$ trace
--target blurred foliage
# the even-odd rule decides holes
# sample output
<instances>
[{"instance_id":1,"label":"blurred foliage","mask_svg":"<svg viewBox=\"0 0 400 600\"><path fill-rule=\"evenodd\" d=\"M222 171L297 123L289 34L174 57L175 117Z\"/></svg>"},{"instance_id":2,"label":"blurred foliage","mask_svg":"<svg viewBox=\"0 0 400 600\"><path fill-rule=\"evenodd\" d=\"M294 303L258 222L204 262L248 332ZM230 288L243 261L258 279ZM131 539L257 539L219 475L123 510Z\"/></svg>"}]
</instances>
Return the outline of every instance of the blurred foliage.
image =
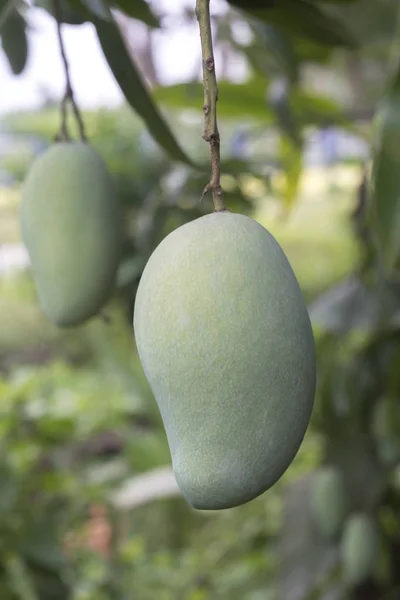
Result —
<instances>
[{"instance_id":1,"label":"blurred foliage","mask_svg":"<svg viewBox=\"0 0 400 600\"><path fill-rule=\"evenodd\" d=\"M148 88L109 7L116 7L151 28L165 27L163 16L144 0L62 0L63 22L75 25L93 22L103 53L126 98L127 107L85 114L86 131L112 171L125 212L124 253L118 276L118 290L104 314L81 329L64 334L49 327L39 313L29 274L1 282L0 312L4 315L0 338L1 399L0 596L6 600L115 600L136 599L329 600L375 600L400 596L400 427L399 416L400 300L398 274L398 90L386 72L397 20L397 1L335 0L230 1L227 12L213 17L217 44L227 44L232 55L244 58L250 72L245 83L232 82L223 74L218 78L223 184L230 210L257 215L276 210L275 229L294 266L309 302L317 342L318 380L315 407L309 432L291 468L272 490L248 505L220 513L193 512L179 496L144 502L132 496L130 508L115 505L115 492L140 475L171 464L162 422L135 351L131 323L136 287L147 259L160 240L176 227L211 210L211 199L199 200L209 174L208 148L201 138L202 89L198 81ZM375 572L362 583L344 589L340 536L328 544L316 531L310 500L314 471L322 464L334 465L343 473L352 513L367 512L377 521L383 541ZM316 172L307 165L307 147L313 135L334 125L372 141L373 178L362 164L347 200L332 165L342 159L331 157L322 178L332 177L332 185L318 188ZM31 140L31 150L9 155L2 164L20 184L35 154L51 143L59 125L59 110L51 107L45 111L10 115L4 122L15 139ZM32 7L13 0L0 0L0 31L2 47L15 74L22 72L30 56L25 32ZM322 88L315 80L339 74L342 86ZM306 176L313 172L305 210L300 201ZM245 24L250 35L246 42L235 34L237 24ZM53 3L42 1L33 3L53 15ZM377 107L375 130L369 124L384 90L387 96ZM17 19L19 29L9 44L11 28ZM317 201L320 188L326 196Z\"/></svg>"},{"instance_id":2,"label":"blurred foliage","mask_svg":"<svg viewBox=\"0 0 400 600\"><path fill-rule=\"evenodd\" d=\"M127 356L121 336L127 335L116 308L110 325L91 322L87 335L93 346L90 362L82 369L57 360L42 366L20 366L1 379L1 442L2 452L0 518L0 590L4 598L56 598L81 599L138 597L143 598L195 598L210 597L255 598L257 592L273 592L275 566L272 548L279 530L280 515L279 484L269 495L243 507L223 513L195 513L180 499L167 500L137 508L133 513L125 514L116 511L110 500L110 490L136 473L169 463L169 453L161 423L144 381L134 377L137 368L118 360L118 350ZM100 553L88 527L91 508L99 503L106 507L112 528L112 543L105 557ZM311 452L297 460L297 474L315 464Z\"/></svg>"}]
</instances>

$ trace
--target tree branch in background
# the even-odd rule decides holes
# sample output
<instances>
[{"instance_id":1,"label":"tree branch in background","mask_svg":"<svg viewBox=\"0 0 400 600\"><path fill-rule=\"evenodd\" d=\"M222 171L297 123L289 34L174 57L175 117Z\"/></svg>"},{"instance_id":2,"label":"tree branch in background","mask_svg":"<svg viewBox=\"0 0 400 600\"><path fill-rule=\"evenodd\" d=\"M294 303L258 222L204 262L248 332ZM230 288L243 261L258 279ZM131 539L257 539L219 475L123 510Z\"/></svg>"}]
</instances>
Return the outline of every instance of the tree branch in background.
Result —
<instances>
[{"instance_id":1,"label":"tree branch in background","mask_svg":"<svg viewBox=\"0 0 400 600\"><path fill-rule=\"evenodd\" d=\"M214 210L217 212L225 211L223 192L220 183L220 138L217 123L217 113L216 106L218 98L218 90L215 69L212 38L210 12L210 0L196 0L196 15L199 25L201 42L204 97L203 111L205 120L205 125L203 139L210 144L211 162L211 177L210 181L206 186L203 192L202 199L208 191L212 191Z\"/></svg>"},{"instance_id":2,"label":"tree branch in background","mask_svg":"<svg viewBox=\"0 0 400 600\"><path fill-rule=\"evenodd\" d=\"M78 127L81 140L86 141L86 135L83 120L76 102L75 99L70 77L69 65L65 50L61 27L61 19L62 13L60 0L54 0L54 8L57 25L57 33L62 61L63 63L66 80L66 86L64 96L61 105L61 124L60 131L57 137L58 139L69 140L69 136L67 124L67 105L70 101Z\"/></svg>"}]
</instances>

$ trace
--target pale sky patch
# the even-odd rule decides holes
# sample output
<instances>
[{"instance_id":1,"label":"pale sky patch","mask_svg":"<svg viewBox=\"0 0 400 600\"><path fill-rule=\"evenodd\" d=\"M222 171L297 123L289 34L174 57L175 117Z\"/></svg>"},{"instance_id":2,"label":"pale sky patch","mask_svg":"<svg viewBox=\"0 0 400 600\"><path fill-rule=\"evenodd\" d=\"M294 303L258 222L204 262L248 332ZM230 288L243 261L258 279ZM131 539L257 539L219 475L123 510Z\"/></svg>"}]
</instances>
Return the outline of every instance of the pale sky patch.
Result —
<instances>
[{"instance_id":1,"label":"pale sky patch","mask_svg":"<svg viewBox=\"0 0 400 600\"><path fill-rule=\"evenodd\" d=\"M30 12L30 21L32 29L29 36L30 48L29 63L21 76L17 77L11 73L5 55L0 50L0 113L22 109L32 109L39 105L42 99L41 88L45 88L53 95L61 97L64 89L65 81L59 50L54 20L42 9L35 9ZM79 26L63 26L65 45L70 65L71 77L77 101L83 108L94 108L106 105L111 107L117 106L123 101L123 97L103 55L94 28L90 23ZM167 84L184 81L192 76L200 57L200 48L197 24L187 26L179 16L183 6L194 6L194 0L158 0L152 4L164 14L169 12L168 31L155 33L156 65L162 83ZM215 4L219 11L224 9L224 2Z\"/></svg>"}]
</instances>

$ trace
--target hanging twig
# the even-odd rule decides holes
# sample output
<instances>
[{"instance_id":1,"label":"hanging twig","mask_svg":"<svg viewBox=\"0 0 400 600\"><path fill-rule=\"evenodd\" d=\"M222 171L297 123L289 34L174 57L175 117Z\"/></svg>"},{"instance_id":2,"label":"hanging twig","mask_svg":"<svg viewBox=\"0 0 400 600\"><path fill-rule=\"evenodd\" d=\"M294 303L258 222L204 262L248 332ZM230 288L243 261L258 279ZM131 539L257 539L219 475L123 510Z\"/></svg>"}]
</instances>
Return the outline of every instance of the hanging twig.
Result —
<instances>
[{"instance_id":1,"label":"hanging twig","mask_svg":"<svg viewBox=\"0 0 400 600\"><path fill-rule=\"evenodd\" d=\"M78 127L81 140L85 142L87 138L85 132L84 123L77 104L75 100L70 76L69 65L65 50L61 27L61 7L60 0L54 0L54 8L57 25L57 32L60 51L66 79L66 84L64 96L61 105L61 123L60 132L57 137L66 140L70 139L67 124L67 105L69 101L71 104Z\"/></svg>"},{"instance_id":2,"label":"hanging twig","mask_svg":"<svg viewBox=\"0 0 400 600\"><path fill-rule=\"evenodd\" d=\"M210 0L196 0L196 15L199 25L201 42L202 56L204 99L203 110L205 122L203 139L210 144L211 164L211 179L204 189L202 199L208 191L212 191L214 210L217 212L228 210L225 207L223 193L220 182L220 138L217 123L217 113L216 106L218 98L218 90L215 69L215 64L213 50L210 11Z\"/></svg>"}]
</instances>

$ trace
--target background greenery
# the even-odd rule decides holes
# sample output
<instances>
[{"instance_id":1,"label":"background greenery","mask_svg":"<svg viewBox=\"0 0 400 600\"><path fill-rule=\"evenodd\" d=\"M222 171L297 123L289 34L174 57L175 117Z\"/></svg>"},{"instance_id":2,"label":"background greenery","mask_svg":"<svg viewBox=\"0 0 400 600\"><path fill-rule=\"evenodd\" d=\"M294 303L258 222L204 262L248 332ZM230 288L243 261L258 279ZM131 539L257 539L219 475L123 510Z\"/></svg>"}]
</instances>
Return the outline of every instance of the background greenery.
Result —
<instances>
[{"instance_id":1,"label":"background greenery","mask_svg":"<svg viewBox=\"0 0 400 600\"><path fill-rule=\"evenodd\" d=\"M213 19L217 47L233 59L240 54L248 66L248 80L239 84L218 68L220 126L226 203L231 210L253 215L275 235L289 257L310 307L317 347L318 383L313 419L301 450L287 473L271 490L250 504L227 511L206 513L191 510L177 492L170 469L170 456L159 414L137 358L131 324L135 293L145 262L159 241L177 226L212 210L210 198L198 201L209 174L208 149L202 138L202 89L199 79L165 87L150 81L141 62L131 54L109 8L116 8L150 28L168 27L168 20L143 0L119 0L108 3L89 0L62 0L66 23L92 22L107 60L127 100L121 108L83 114L90 141L104 157L116 181L125 212L124 255L119 269L117 290L105 313L85 326L65 333L50 326L41 314L28 267L4 272L0 280L0 597L5 600L204 600L396 599L400 597L400 494L399 361L400 357L397 223L399 191L397 153L371 194L366 182L373 145L373 118L387 87L398 44L396 0L281 0L277 2L231 0L224 14ZM344 469L353 509L369 511L377 518L383 539L375 574L356 589L344 589L337 540L328 545L318 537L310 510L310 488L317 469L327 461ZM17 217L20 185L35 155L52 142L60 121L58 104L49 98L40 111L7 114L1 126L13 143L0 156L4 182L0 190L0 245L14 248L21 243ZM0 0L0 31L3 49L16 76L24 70L29 50L28 22L33 6L11 0ZM393 429L376 432L376 407L383 401L389 407ZM237 23L246 24L250 41L244 45L235 34ZM400 107L394 101L391 121L394 134L400 120ZM336 152L328 152L325 138L336 133ZM52 13L53 6L43 0L33 3ZM193 11L186 11L185 18L194 20Z\"/></svg>"}]
</instances>

